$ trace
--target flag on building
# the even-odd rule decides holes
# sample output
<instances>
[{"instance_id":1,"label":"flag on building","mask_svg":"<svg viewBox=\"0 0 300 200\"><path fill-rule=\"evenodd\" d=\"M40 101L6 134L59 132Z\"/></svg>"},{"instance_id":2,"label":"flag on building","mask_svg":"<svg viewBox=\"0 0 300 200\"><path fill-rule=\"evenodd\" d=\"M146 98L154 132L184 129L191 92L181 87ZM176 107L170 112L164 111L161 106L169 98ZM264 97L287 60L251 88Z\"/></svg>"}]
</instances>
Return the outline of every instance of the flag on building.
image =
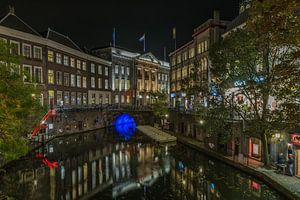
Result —
<instances>
[{"instance_id":1,"label":"flag on building","mask_svg":"<svg viewBox=\"0 0 300 200\"><path fill-rule=\"evenodd\" d=\"M116 32L114 27L113 30L112 35L113 47L115 47L116 36Z\"/></svg>"},{"instance_id":2,"label":"flag on building","mask_svg":"<svg viewBox=\"0 0 300 200\"><path fill-rule=\"evenodd\" d=\"M172 32L173 38L175 41L176 37L176 27L173 27Z\"/></svg>"},{"instance_id":3,"label":"flag on building","mask_svg":"<svg viewBox=\"0 0 300 200\"><path fill-rule=\"evenodd\" d=\"M143 42L143 50L145 53L145 33L139 38L139 42Z\"/></svg>"}]
</instances>

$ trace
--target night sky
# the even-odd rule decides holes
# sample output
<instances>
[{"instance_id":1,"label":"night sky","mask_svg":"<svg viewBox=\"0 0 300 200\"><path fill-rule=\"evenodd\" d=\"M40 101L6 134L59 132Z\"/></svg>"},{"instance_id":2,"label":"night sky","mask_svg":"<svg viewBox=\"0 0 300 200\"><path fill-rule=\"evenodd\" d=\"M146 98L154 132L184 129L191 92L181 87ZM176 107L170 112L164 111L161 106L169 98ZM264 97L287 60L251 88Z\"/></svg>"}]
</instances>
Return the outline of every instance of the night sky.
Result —
<instances>
[{"instance_id":1,"label":"night sky","mask_svg":"<svg viewBox=\"0 0 300 200\"><path fill-rule=\"evenodd\" d=\"M7 9L8 5L13 5L18 16L39 32L45 31L49 27L72 38L79 46L90 48L106 46L110 44L112 40L112 31L115 26L116 30L116 45L135 51L141 52L143 48L143 44L137 40L146 32L146 51L150 51L159 58L163 60L163 49L165 45L167 49L167 54L174 50L174 43L172 39L172 27L176 26L177 34L177 48L192 39L193 29L208 19L213 17L213 10L219 10L221 15L221 19L228 20L232 20L238 13L239 0L170 0L105 0L23 0L0 0L0 10L2 14Z\"/></svg>"}]
</instances>

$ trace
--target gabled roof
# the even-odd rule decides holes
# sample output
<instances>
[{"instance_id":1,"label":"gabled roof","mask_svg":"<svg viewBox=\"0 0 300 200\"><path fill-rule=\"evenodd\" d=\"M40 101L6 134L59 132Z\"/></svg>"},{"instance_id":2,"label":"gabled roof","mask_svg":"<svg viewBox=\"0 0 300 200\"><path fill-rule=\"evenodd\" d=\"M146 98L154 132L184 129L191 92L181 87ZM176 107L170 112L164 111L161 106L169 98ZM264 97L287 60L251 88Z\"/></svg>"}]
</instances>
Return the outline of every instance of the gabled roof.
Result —
<instances>
[{"instance_id":1,"label":"gabled roof","mask_svg":"<svg viewBox=\"0 0 300 200\"><path fill-rule=\"evenodd\" d=\"M143 54L138 57L138 59L154 63L160 64L160 61L150 52Z\"/></svg>"},{"instance_id":2,"label":"gabled roof","mask_svg":"<svg viewBox=\"0 0 300 200\"><path fill-rule=\"evenodd\" d=\"M10 8L10 11L1 19L0 20L0 25L6 27L17 30L23 32L31 34L38 36L42 36L39 33L30 26L17 16L16 16L13 8Z\"/></svg>"},{"instance_id":3,"label":"gabled roof","mask_svg":"<svg viewBox=\"0 0 300 200\"><path fill-rule=\"evenodd\" d=\"M83 51L82 50L76 43L72 41L69 37L62 34L49 28L48 27L48 31L47 31L45 36L44 37L50 40L54 41L58 43L79 51Z\"/></svg>"}]
</instances>

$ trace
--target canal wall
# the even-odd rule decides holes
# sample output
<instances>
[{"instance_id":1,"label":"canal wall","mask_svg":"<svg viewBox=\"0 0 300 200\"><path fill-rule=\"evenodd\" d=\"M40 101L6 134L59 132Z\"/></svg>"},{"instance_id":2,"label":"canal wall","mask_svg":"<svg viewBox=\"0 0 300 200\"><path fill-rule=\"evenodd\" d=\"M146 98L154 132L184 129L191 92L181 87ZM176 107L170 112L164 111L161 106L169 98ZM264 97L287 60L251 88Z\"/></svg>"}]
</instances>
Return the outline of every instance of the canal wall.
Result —
<instances>
[{"instance_id":1,"label":"canal wall","mask_svg":"<svg viewBox=\"0 0 300 200\"><path fill-rule=\"evenodd\" d=\"M257 168L237 162L230 158L224 156L219 153L213 151L208 149L202 144L190 138L189 138L172 133L177 137L178 142L190 147L203 153L211 157L221 161L224 163L229 165L246 173L253 176L258 179L262 181L271 187L275 189L284 196L292 200L300 200L300 191L299 186L300 180L295 177L289 177L284 175L280 175L273 172L269 170L262 168Z\"/></svg>"}]
</instances>

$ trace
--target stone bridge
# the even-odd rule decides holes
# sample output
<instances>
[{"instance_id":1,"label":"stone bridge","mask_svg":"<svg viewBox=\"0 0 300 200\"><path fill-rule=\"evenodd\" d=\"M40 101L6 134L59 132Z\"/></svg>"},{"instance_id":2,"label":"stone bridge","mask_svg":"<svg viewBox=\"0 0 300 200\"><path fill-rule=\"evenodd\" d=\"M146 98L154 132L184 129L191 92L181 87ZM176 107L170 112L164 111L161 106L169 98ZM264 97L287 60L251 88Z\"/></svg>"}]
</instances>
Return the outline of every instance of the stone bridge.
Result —
<instances>
[{"instance_id":1,"label":"stone bridge","mask_svg":"<svg viewBox=\"0 0 300 200\"><path fill-rule=\"evenodd\" d=\"M132 115L138 125L145 125L154 123L154 117L152 112L150 108L144 107L125 107L121 108L113 107L100 107L94 106L92 107L84 107L62 108L56 108L57 114L56 116L48 120L47 124L48 124L47 132L50 135L64 134L68 134L86 131L93 130L113 125L116 117L121 114L126 113Z\"/></svg>"}]
</instances>

